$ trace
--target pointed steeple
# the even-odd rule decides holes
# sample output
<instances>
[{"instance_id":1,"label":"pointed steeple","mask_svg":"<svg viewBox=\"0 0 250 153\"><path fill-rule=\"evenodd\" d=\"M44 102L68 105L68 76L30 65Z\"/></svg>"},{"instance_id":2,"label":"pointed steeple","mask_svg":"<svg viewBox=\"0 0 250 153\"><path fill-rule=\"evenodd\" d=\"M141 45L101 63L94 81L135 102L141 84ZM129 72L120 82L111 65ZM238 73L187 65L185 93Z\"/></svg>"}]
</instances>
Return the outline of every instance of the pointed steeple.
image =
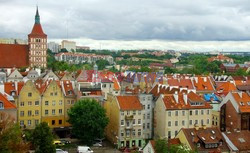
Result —
<instances>
[{"instance_id":1,"label":"pointed steeple","mask_svg":"<svg viewBox=\"0 0 250 153\"><path fill-rule=\"evenodd\" d=\"M35 18L35 24L40 24L40 17L38 9L38 5L37 8Z\"/></svg>"}]
</instances>

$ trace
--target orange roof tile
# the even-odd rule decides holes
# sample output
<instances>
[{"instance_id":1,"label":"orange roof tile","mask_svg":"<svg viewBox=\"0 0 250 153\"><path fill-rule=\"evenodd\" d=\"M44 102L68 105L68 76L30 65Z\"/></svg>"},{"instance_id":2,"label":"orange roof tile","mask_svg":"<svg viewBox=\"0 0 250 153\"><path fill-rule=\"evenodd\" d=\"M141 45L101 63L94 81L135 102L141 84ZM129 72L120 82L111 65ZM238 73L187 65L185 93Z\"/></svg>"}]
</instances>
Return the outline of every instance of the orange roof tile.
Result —
<instances>
[{"instance_id":1,"label":"orange roof tile","mask_svg":"<svg viewBox=\"0 0 250 153\"><path fill-rule=\"evenodd\" d=\"M0 102L3 102L4 108L5 109L16 109L16 106L12 103L1 93L0 94Z\"/></svg>"},{"instance_id":2,"label":"orange roof tile","mask_svg":"<svg viewBox=\"0 0 250 153\"><path fill-rule=\"evenodd\" d=\"M121 110L142 110L143 108L140 102L138 97L136 96L117 96L117 99Z\"/></svg>"},{"instance_id":3,"label":"orange roof tile","mask_svg":"<svg viewBox=\"0 0 250 153\"><path fill-rule=\"evenodd\" d=\"M11 95L14 90L15 92L15 94L18 95L19 95L19 94L21 90L24 85L24 82L17 82L19 83L11 82L5 82L4 85L4 92L8 94L9 95Z\"/></svg>"},{"instance_id":4,"label":"orange roof tile","mask_svg":"<svg viewBox=\"0 0 250 153\"><path fill-rule=\"evenodd\" d=\"M241 92L243 93L232 93L233 96L235 100L238 104L239 108L241 112L246 112L250 113L250 97L247 93ZM241 96L239 95L242 94Z\"/></svg>"},{"instance_id":5,"label":"orange roof tile","mask_svg":"<svg viewBox=\"0 0 250 153\"><path fill-rule=\"evenodd\" d=\"M10 68L15 67L19 68L22 67L26 67L29 65L29 61L28 57L29 53L29 49L28 45L12 44L0 44L0 67L3 68Z\"/></svg>"},{"instance_id":6,"label":"orange roof tile","mask_svg":"<svg viewBox=\"0 0 250 153\"><path fill-rule=\"evenodd\" d=\"M209 77L197 77L197 81L196 83L195 78L193 82L195 87L197 91L214 91L214 89Z\"/></svg>"}]
</instances>

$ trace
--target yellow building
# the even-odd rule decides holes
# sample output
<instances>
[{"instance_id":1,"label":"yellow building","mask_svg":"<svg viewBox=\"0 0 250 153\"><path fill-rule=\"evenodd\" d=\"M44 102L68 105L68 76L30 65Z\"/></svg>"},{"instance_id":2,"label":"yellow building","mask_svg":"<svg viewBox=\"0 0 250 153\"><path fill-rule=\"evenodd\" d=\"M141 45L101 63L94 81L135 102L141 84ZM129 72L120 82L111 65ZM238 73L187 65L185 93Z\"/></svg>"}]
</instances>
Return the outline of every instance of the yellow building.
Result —
<instances>
[{"instance_id":1,"label":"yellow building","mask_svg":"<svg viewBox=\"0 0 250 153\"><path fill-rule=\"evenodd\" d=\"M50 82L46 81L45 84L44 91L42 95L42 121L47 122L49 126L49 127L53 128L64 127L65 122L64 113L65 115L64 108L64 95L61 89L59 81L56 81L54 80Z\"/></svg>"},{"instance_id":2,"label":"yellow building","mask_svg":"<svg viewBox=\"0 0 250 153\"><path fill-rule=\"evenodd\" d=\"M24 84L24 85L19 94L17 106L18 108L18 121L20 124L20 126L29 129L34 129L35 127L35 125L39 124L41 121L41 97L40 93L37 89L33 82L30 80Z\"/></svg>"}]
</instances>

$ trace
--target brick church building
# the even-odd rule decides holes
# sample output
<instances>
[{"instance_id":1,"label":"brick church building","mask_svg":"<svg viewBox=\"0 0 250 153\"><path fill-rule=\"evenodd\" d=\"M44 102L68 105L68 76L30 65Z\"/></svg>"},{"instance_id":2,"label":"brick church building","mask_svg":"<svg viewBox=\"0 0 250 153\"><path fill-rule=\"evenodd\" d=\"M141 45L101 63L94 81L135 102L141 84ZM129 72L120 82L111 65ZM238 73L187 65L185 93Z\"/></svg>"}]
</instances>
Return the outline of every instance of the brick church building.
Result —
<instances>
[{"instance_id":1,"label":"brick church building","mask_svg":"<svg viewBox=\"0 0 250 153\"><path fill-rule=\"evenodd\" d=\"M16 44L0 44L0 68L10 68L17 67L15 68L28 67L35 67L46 68L47 66L47 36L43 31L42 27L40 23L40 18L38 9L37 7L35 18L35 23L31 32L28 36L28 44L24 45L15 43Z\"/></svg>"}]
</instances>

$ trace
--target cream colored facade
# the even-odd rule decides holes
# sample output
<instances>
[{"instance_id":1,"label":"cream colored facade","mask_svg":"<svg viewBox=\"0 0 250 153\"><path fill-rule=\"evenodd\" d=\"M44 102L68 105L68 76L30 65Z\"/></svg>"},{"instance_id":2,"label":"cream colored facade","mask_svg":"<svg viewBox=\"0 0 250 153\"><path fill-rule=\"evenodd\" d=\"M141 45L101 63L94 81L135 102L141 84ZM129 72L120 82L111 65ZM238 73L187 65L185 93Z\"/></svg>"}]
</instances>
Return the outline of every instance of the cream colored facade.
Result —
<instances>
[{"instance_id":1,"label":"cream colored facade","mask_svg":"<svg viewBox=\"0 0 250 153\"><path fill-rule=\"evenodd\" d=\"M155 109L155 137L160 138L174 138L177 134L181 128L193 128L195 124L199 126L206 125L207 127L211 127L212 125L212 109L185 109L171 110L167 110L161 97L157 100L156 104Z\"/></svg>"},{"instance_id":2,"label":"cream colored facade","mask_svg":"<svg viewBox=\"0 0 250 153\"><path fill-rule=\"evenodd\" d=\"M23 127L29 129L34 129L35 127L35 125L39 124L41 121L41 97L40 93L35 86L33 82L29 80L30 81L27 81L21 90L18 99L18 104L17 102L18 112L18 121L21 127Z\"/></svg>"}]
</instances>

